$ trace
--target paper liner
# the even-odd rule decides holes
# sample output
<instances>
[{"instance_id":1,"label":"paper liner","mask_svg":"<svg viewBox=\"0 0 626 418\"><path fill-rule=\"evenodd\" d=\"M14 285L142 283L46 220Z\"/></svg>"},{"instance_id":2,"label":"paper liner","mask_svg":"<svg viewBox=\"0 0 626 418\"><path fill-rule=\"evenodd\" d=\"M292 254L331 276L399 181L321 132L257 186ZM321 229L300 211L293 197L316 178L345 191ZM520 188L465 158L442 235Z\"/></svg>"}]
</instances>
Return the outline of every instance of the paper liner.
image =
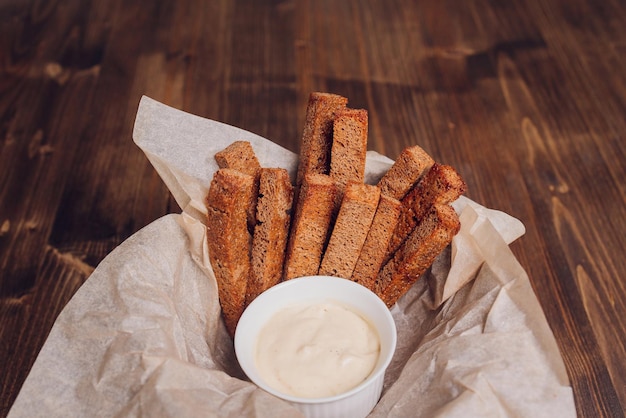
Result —
<instances>
[{"instance_id":1,"label":"paper liner","mask_svg":"<svg viewBox=\"0 0 626 418\"><path fill-rule=\"evenodd\" d=\"M216 168L213 155L237 139L250 141L263 167L284 167L294 176L298 156L264 138L240 129L186 113L144 97L138 110L133 137L171 191L184 213L167 215L136 233L107 256L61 312L10 412L9 417L94 416L249 416L294 417L299 413L288 404L268 394L246 380L236 362L231 341L221 320L215 280L209 263L204 226L205 209L203 201ZM461 219L461 231L432 267L392 309L398 330L398 347L385 379L384 394L371 415L378 417L497 417L576 417L572 392L560 353L526 274L507 245L525 233L519 220L462 197L453 204ZM370 150L366 168L366 183L375 184L393 161Z\"/></svg>"}]
</instances>

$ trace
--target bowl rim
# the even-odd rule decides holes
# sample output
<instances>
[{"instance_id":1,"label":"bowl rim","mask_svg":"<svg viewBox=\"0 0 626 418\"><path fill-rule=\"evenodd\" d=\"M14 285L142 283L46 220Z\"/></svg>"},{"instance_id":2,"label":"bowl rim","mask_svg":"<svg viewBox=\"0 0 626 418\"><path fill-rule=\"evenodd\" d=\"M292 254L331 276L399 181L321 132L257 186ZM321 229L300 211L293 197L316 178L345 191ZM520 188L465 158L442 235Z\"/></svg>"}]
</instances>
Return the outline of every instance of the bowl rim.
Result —
<instances>
[{"instance_id":1,"label":"bowl rim","mask_svg":"<svg viewBox=\"0 0 626 418\"><path fill-rule=\"evenodd\" d=\"M239 359L243 349L240 344L241 338L237 331L239 327L235 330L234 345L236 357L242 370L251 382L263 390L286 401L303 404L311 404L332 403L352 396L382 378L394 355L397 343L397 329L390 310L376 294L366 287L349 279L333 276L313 275L295 278L278 283L257 296L244 311L241 317L240 322L250 316L264 300L276 292L280 292L287 287L298 286L306 286L317 280L340 283L341 286L353 287L357 291L362 292L372 299L374 303L379 305L379 309L383 312L383 321L390 329L391 341L384 341L389 345L389 349L382 360L379 358L375 369L358 385L340 394L323 397L300 397L284 393L273 388L262 381L251 378ZM330 294L323 300L333 300L357 310L359 314L365 316L372 326L377 327L369 317L359 309L353 306L347 301ZM282 304L277 310L290 305ZM312 301L323 298L311 298ZM376 329L381 339L380 331Z\"/></svg>"}]
</instances>

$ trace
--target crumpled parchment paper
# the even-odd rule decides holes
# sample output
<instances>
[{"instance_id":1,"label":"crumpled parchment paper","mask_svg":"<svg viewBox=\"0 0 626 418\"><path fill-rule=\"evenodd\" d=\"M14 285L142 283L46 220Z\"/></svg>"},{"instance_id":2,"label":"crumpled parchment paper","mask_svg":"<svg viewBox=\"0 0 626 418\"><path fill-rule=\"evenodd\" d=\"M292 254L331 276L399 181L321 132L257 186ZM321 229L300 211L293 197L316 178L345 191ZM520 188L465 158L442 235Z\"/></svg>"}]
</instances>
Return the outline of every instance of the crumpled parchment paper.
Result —
<instances>
[{"instance_id":1,"label":"crumpled parchment paper","mask_svg":"<svg viewBox=\"0 0 626 418\"><path fill-rule=\"evenodd\" d=\"M299 416L299 412L288 404L268 394L246 380L236 362L231 341L222 325L215 281L210 268L204 232L204 197L217 166L212 156L235 140L250 140L263 167L284 167L294 174L298 156L268 140L240 129L185 113L144 97L138 110L133 137L163 179L184 212L161 217L129 238L104 259L60 314L8 416L13 417L169 416L176 417L217 416ZM371 415L377 417L576 417L572 392L560 353L526 274L507 245L525 233L523 225L515 218L462 197L453 204L461 218L461 231L435 264L392 309L398 330L398 347L385 379L383 396ZM392 160L369 151L366 182L373 183L390 167Z\"/></svg>"}]
</instances>

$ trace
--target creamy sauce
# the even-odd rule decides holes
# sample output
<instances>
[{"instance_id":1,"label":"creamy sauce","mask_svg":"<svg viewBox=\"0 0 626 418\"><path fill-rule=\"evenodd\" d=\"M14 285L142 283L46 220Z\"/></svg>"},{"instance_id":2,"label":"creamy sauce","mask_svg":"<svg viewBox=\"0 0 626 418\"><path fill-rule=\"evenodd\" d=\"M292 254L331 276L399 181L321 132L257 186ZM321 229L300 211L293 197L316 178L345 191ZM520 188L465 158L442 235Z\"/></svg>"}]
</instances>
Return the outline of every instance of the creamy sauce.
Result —
<instances>
[{"instance_id":1,"label":"creamy sauce","mask_svg":"<svg viewBox=\"0 0 626 418\"><path fill-rule=\"evenodd\" d=\"M256 349L256 362L260 373L269 386L283 393L295 396L308 398L333 396L351 389L365 380L374 369L380 353L380 342L376 329L357 313L337 303L325 302L320 304L297 305L288 307L275 314L261 330Z\"/></svg>"}]
</instances>

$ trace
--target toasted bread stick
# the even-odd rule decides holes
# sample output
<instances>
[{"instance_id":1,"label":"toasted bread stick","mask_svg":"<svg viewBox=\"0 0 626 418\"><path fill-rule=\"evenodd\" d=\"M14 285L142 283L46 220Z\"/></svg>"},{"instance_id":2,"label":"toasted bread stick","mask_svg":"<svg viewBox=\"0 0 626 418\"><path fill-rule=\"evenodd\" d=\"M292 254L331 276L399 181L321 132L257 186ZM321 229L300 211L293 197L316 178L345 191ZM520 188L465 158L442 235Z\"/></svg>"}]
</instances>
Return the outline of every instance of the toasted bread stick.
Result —
<instances>
[{"instance_id":1,"label":"toasted bread stick","mask_svg":"<svg viewBox=\"0 0 626 418\"><path fill-rule=\"evenodd\" d=\"M345 108L337 112L333 125L333 137L331 151L330 170L329 175L337 181L342 190L349 182L356 182L363 183L364 179L368 131L368 111L361 109L355 109Z\"/></svg>"},{"instance_id":2,"label":"toasted bread stick","mask_svg":"<svg viewBox=\"0 0 626 418\"><path fill-rule=\"evenodd\" d=\"M259 176L258 172L261 167L257 157L250 142L246 141L235 141L221 151L215 154L215 159L220 168L227 168L234 169L246 174L253 176L255 180L254 187L254 193L252 193L248 203L247 212L248 227L251 233L254 229L256 222L256 212Z\"/></svg>"},{"instance_id":3,"label":"toasted bread stick","mask_svg":"<svg viewBox=\"0 0 626 418\"><path fill-rule=\"evenodd\" d=\"M250 250L252 238L247 227L246 206L240 203L248 201L253 191L254 177L232 169L220 169L215 174L212 180L206 200L207 213L207 240L211 265L217 281L219 298L225 323L229 332L233 337L236 326L245 306L246 288L250 272Z\"/></svg>"},{"instance_id":4,"label":"toasted bread stick","mask_svg":"<svg viewBox=\"0 0 626 418\"><path fill-rule=\"evenodd\" d=\"M351 278L354 281L372 290L378 273L382 266L391 237L397 223L401 205L400 201L381 193L380 198L373 221L368 232L366 240L362 248Z\"/></svg>"},{"instance_id":5,"label":"toasted bread stick","mask_svg":"<svg viewBox=\"0 0 626 418\"><path fill-rule=\"evenodd\" d=\"M435 163L430 169L402 200L402 207L400 216L387 252L386 261L392 257L395 252L409 235L425 215L433 204L447 204L452 202L465 192L466 186L463 180L457 172L451 166Z\"/></svg>"},{"instance_id":6,"label":"toasted bread stick","mask_svg":"<svg viewBox=\"0 0 626 418\"><path fill-rule=\"evenodd\" d=\"M257 209L257 223L254 230L252 246L251 273L250 280L247 287L246 306L261 293L279 282L282 278L283 268L290 224L293 195L293 186L291 185L288 172L281 168L261 168L260 175L259 195Z\"/></svg>"},{"instance_id":7,"label":"toasted bread stick","mask_svg":"<svg viewBox=\"0 0 626 418\"><path fill-rule=\"evenodd\" d=\"M336 113L347 105L347 98L338 95L326 93L315 92L310 95L306 112L306 118L300 148L300 157L296 180L296 187L300 186L306 174L314 173L321 174L328 174L330 169L330 163L333 129L333 123Z\"/></svg>"},{"instance_id":8,"label":"toasted bread stick","mask_svg":"<svg viewBox=\"0 0 626 418\"><path fill-rule=\"evenodd\" d=\"M434 164L433 158L420 147L416 145L404 149L395 161L392 166L379 181L378 185L381 189L381 193L399 200L403 198L408 192Z\"/></svg>"},{"instance_id":9,"label":"toasted bread stick","mask_svg":"<svg viewBox=\"0 0 626 418\"><path fill-rule=\"evenodd\" d=\"M379 274L376 282L375 291L388 306L392 307L400 297L404 295L415 282L432 264L437 255L441 253L460 229L459 217L451 206L437 204L432 207L427 215L411 234L394 256L383 268Z\"/></svg>"},{"instance_id":10,"label":"toasted bread stick","mask_svg":"<svg viewBox=\"0 0 626 418\"><path fill-rule=\"evenodd\" d=\"M356 182L352 182L347 184L335 223L318 274L341 277L350 279L353 271L375 215L380 195L380 189L374 186Z\"/></svg>"},{"instance_id":11,"label":"toasted bread stick","mask_svg":"<svg viewBox=\"0 0 626 418\"><path fill-rule=\"evenodd\" d=\"M246 141L235 141L221 151L215 154L215 159L220 169L221 168L229 168L234 169L246 174L255 176L257 174L257 170L261 168L260 164L250 142Z\"/></svg>"},{"instance_id":12,"label":"toasted bread stick","mask_svg":"<svg viewBox=\"0 0 626 418\"><path fill-rule=\"evenodd\" d=\"M328 175L318 174L307 174L302 183L292 223L284 268L284 280L305 276L314 275L318 273L324 247L328 239L330 226L335 214L335 210L338 193L338 186Z\"/></svg>"}]
</instances>

